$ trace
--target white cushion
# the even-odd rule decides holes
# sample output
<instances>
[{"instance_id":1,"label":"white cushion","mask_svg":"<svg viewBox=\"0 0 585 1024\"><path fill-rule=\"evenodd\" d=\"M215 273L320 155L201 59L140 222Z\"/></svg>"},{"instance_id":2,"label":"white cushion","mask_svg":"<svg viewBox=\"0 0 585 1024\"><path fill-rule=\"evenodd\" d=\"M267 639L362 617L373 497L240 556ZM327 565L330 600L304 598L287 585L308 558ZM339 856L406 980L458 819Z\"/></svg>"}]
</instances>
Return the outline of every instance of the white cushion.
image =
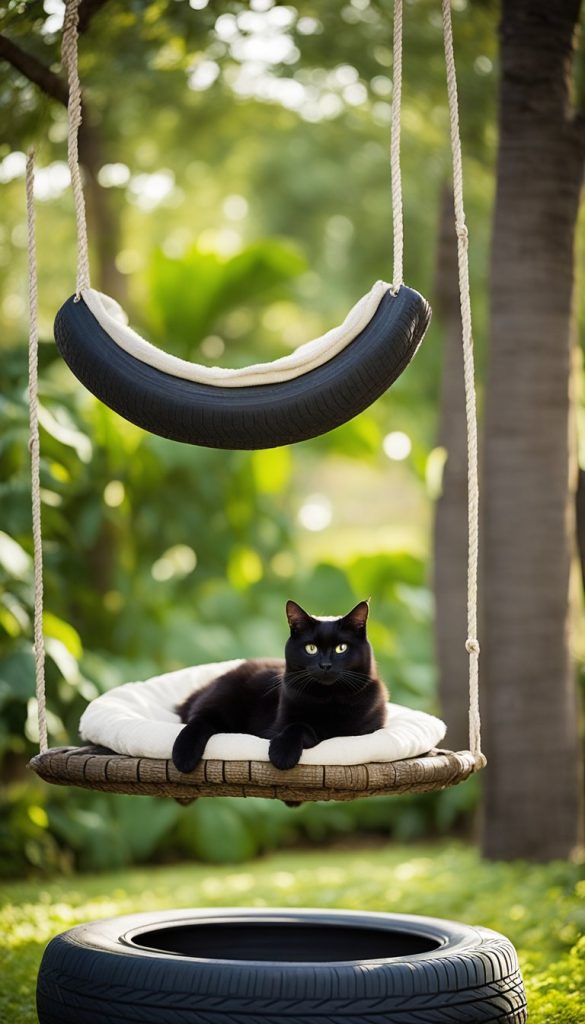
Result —
<instances>
[{"instance_id":1,"label":"white cushion","mask_svg":"<svg viewBox=\"0 0 585 1024\"><path fill-rule=\"evenodd\" d=\"M379 280L367 294L358 301L348 314L343 324L328 331L325 335L304 344L291 353L273 361L236 369L221 367L209 367L179 358L160 349L144 339L128 325L126 315L118 302L92 288L82 290L82 298L99 323L116 344L137 359L167 374L190 381L217 386L238 387L277 383L295 378L327 362L344 349L367 325L374 315L384 294L392 286Z\"/></svg>"},{"instance_id":2,"label":"white cushion","mask_svg":"<svg viewBox=\"0 0 585 1024\"><path fill-rule=\"evenodd\" d=\"M109 691L90 703L80 720L80 733L83 740L109 748L121 754L162 759L170 759L174 742L183 726L175 709L189 694L240 663L242 659L191 667L157 676L143 682L128 683ZM301 764L352 764L393 761L425 754L445 737L446 725L435 716L394 704L388 704L387 722L384 728L368 735L332 738L304 751L301 758ZM268 761L268 740L247 734L215 734L208 742L203 756L207 759Z\"/></svg>"}]
</instances>

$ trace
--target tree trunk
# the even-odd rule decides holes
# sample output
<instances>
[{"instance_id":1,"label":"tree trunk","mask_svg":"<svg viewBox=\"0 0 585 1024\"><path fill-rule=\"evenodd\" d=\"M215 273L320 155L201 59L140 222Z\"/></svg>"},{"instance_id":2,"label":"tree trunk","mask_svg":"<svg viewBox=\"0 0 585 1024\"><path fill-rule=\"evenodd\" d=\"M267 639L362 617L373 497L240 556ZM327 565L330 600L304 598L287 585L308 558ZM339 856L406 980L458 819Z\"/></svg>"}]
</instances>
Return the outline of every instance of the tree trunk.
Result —
<instances>
[{"instance_id":1,"label":"tree trunk","mask_svg":"<svg viewBox=\"0 0 585 1024\"><path fill-rule=\"evenodd\" d=\"M125 279L116 266L120 237L120 217L114 196L99 184L98 174L105 161L101 127L84 103L82 121L79 132L79 159L84 172L84 189L89 236L93 243L93 256L94 284L101 290L124 304L127 292ZM0 61L6 61L46 95L66 107L68 100L68 84L50 68L7 38L0 34ZM80 33L84 31L96 13L108 0L82 0L79 12L79 23Z\"/></svg>"},{"instance_id":2,"label":"tree trunk","mask_svg":"<svg viewBox=\"0 0 585 1024\"><path fill-rule=\"evenodd\" d=\"M442 194L433 307L441 321L444 337L440 416L437 441L446 451L441 493L435 504L433 551L434 555L435 641L439 674L439 692L442 714L448 725L447 741L452 750L467 749L469 742L468 717L468 656L464 646L466 637L467 563L467 460L461 317L458 285L457 248L453 209L453 194L451 188L445 188Z\"/></svg>"},{"instance_id":3,"label":"tree trunk","mask_svg":"<svg viewBox=\"0 0 585 1024\"><path fill-rule=\"evenodd\" d=\"M577 498L576 503L577 529L577 543L580 567L580 576L581 586L585 589L585 470L580 468L578 472Z\"/></svg>"},{"instance_id":4,"label":"tree trunk","mask_svg":"<svg viewBox=\"0 0 585 1024\"><path fill-rule=\"evenodd\" d=\"M582 836L581 761L574 672L569 650L569 576L575 549L575 499L576 477L572 376L574 264L574 240L585 154L584 125L570 111L570 74L580 0L503 0L501 30L501 84L499 108L499 147L491 274L491 335L486 405L484 461L485 591L483 653L483 706L488 755L483 850L490 858L524 857L542 861L569 855Z\"/></svg>"},{"instance_id":5,"label":"tree trunk","mask_svg":"<svg viewBox=\"0 0 585 1024\"><path fill-rule=\"evenodd\" d=\"M116 191L103 188L98 182L98 174L106 160L104 156L102 138L100 125L91 120L91 112L84 106L84 117L79 134L79 155L84 174L84 188L88 226L88 233L94 254L95 272L92 285L124 305L127 295L126 278L120 272L115 263L120 245L120 220L118 212L115 208L116 197L112 193Z\"/></svg>"}]
</instances>

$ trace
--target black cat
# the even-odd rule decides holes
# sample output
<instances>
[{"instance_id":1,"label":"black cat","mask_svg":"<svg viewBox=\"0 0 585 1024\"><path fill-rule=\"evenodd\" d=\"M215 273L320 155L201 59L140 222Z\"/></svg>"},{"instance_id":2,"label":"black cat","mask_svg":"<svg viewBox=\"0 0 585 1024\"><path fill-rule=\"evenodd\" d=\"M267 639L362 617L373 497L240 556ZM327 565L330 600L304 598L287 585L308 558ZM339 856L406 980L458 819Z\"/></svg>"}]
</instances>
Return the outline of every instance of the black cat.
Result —
<instances>
[{"instance_id":1,"label":"black cat","mask_svg":"<svg viewBox=\"0 0 585 1024\"><path fill-rule=\"evenodd\" d=\"M269 759L276 768L289 769L298 763L303 750L331 737L364 734L378 730L385 722L387 691L378 677L372 651L366 635L368 603L363 600L345 616L329 618L312 617L293 601L287 601L286 611L291 633L285 647L285 660L265 659L246 661L188 697L177 709L185 726L173 744L172 763L182 772L191 772L201 758L208 740L214 733L250 733L270 740Z\"/></svg>"}]
</instances>

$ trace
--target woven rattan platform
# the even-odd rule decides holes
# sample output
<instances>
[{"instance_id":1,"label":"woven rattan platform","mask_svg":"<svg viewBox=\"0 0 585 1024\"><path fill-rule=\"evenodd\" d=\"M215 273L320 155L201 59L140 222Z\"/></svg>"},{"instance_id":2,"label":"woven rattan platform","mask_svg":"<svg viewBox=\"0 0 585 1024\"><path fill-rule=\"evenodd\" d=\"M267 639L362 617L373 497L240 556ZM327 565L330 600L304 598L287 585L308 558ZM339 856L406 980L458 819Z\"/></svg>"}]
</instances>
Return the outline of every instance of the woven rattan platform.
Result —
<instances>
[{"instance_id":1,"label":"woven rattan platform","mask_svg":"<svg viewBox=\"0 0 585 1024\"><path fill-rule=\"evenodd\" d=\"M291 801L335 800L344 801L360 797L436 791L460 783L484 766L485 759L482 754L477 758L469 751L434 750L426 755L401 761L344 766L334 765L299 765L288 771L279 771L268 762L205 760L190 774L179 773L171 761L125 756L95 747L64 747L49 750L32 758L29 766L48 783L119 793L168 797L187 803L201 796L267 797Z\"/></svg>"}]
</instances>

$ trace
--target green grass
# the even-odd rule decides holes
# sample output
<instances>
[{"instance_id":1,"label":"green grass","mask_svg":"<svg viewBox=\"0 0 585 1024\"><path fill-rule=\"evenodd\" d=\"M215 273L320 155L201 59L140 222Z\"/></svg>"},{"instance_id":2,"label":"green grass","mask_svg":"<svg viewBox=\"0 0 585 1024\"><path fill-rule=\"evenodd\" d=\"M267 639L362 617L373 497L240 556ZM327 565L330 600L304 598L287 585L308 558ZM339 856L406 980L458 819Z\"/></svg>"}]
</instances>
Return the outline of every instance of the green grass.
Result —
<instances>
[{"instance_id":1,"label":"green grass","mask_svg":"<svg viewBox=\"0 0 585 1024\"><path fill-rule=\"evenodd\" d=\"M547 866L481 863L476 850L459 843L443 842L436 844L283 852L241 867L210 867L199 864L128 870L94 876L76 876L60 880L10 883L0 889L0 1020L17 1024L35 1024L34 995L36 974L44 946L53 935L85 920L137 911L192 906L317 906L435 915L490 927L507 934L518 950L529 997L530 1024L583 1024L585 1015L585 873L582 866L558 862Z\"/></svg>"}]
</instances>

